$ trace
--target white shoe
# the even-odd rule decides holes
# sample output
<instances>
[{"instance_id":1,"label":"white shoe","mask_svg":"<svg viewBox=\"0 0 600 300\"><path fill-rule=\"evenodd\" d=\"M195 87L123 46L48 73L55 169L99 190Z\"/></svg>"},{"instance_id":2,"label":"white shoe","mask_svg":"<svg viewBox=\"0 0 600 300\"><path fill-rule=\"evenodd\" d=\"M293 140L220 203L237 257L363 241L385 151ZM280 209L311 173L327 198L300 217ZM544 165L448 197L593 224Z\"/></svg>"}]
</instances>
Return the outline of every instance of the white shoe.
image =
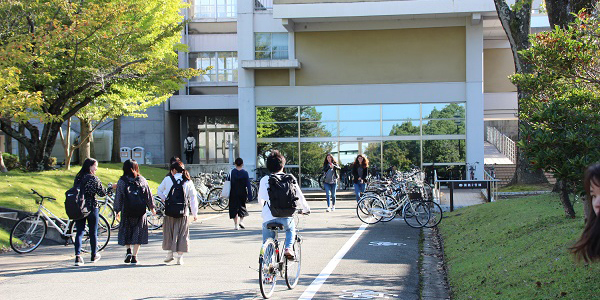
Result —
<instances>
[{"instance_id":1,"label":"white shoe","mask_svg":"<svg viewBox=\"0 0 600 300\"><path fill-rule=\"evenodd\" d=\"M328 207L326 210L326 212L331 212L331 208Z\"/></svg>"},{"instance_id":2,"label":"white shoe","mask_svg":"<svg viewBox=\"0 0 600 300\"><path fill-rule=\"evenodd\" d=\"M335 206L332 206L332 211L335 211Z\"/></svg>"},{"instance_id":3,"label":"white shoe","mask_svg":"<svg viewBox=\"0 0 600 300\"><path fill-rule=\"evenodd\" d=\"M164 260L165 263L168 263L174 260L173 253L174 252L169 251L166 258Z\"/></svg>"},{"instance_id":4,"label":"white shoe","mask_svg":"<svg viewBox=\"0 0 600 300\"><path fill-rule=\"evenodd\" d=\"M176 262L177 265L182 265L184 264L183 257L184 256L178 256Z\"/></svg>"}]
</instances>

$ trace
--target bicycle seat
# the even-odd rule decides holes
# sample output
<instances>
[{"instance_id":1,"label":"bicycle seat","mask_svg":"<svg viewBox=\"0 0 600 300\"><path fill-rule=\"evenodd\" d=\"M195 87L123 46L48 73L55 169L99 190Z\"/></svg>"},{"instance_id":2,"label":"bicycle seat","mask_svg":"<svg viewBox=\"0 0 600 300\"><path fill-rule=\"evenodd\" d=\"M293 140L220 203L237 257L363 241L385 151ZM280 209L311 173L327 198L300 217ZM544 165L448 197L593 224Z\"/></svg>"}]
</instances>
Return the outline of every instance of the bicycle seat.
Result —
<instances>
[{"instance_id":1,"label":"bicycle seat","mask_svg":"<svg viewBox=\"0 0 600 300\"><path fill-rule=\"evenodd\" d=\"M266 227L268 228L266 229L273 230L283 230L283 228L284 228L282 224L277 223L273 222L274 223L268 223Z\"/></svg>"}]
</instances>

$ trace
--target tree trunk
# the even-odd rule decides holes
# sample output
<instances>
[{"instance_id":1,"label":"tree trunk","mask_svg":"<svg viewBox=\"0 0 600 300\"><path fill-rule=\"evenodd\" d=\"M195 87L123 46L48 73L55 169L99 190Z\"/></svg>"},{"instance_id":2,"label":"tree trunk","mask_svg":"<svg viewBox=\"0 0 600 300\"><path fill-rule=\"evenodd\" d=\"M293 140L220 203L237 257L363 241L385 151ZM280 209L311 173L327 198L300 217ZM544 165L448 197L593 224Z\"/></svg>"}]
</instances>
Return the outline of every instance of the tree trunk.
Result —
<instances>
[{"instance_id":1,"label":"tree trunk","mask_svg":"<svg viewBox=\"0 0 600 300\"><path fill-rule=\"evenodd\" d=\"M119 163L120 161L120 155L121 133L121 117L118 117L113 120L113 135L112 154L111 161L114 163Z\"/></svg>"},{"instance_id":2,"label":"tree trunk","mask_svg":"<svg viewBox=\"0 0 600 300\"><path fill-rule=\"evenodd\" d=\"M557 26L561 28L566 28L568 24L574 21L574 17L571 13L579 13L584 7L587 11L591 11L594 7L597 0L545 0L548 17L551 29L553 29Z\"/></svg>"},{"instance_id":3,"label":"tree trunk","mask_svg":"<svg viewBox=\"0 0 600 300\"><path fill-rule=\"evenodd\" d=\"M18 146L18 151L19 161L24 164L27 160L26 148L22 143L18 143L17 148ZM25 135L25 128L24 124L19 124L18 127L18 132L21 134Z\"/></svg>"},{"instance_id":4,"label":"tree trunk","mask_svg":"<svg viewBox=\"0 0 600 300\"><path fill-rule=\"evenodd\" d=\"M2 155L2 152L0 152L0 172L4 173L8 172L8 171L4 163Z\"/></svg>"},{"instance_id":5,"label":"tree trunk","mask_svg":"<svg viewBox=\"0 0 600 300\"><path fill-rule=\"evenodd\" d=\"M91 134L91 123L83 119L79 118L80 122L80 136L79 159L79 163L81 166L86 159L91 157L90 148L90 140L89 138Z\"/></svg>"},{"instance_id":6,"label":"tree trunk","mask_svg":"<svg viewBox=\"0 0 600 300\"><path fill-rule=\"evenodd\" d=\"M65 155L65 162L64 160L65 168L66 170L70 170L70 165L72 156L75 149L75 146L71 144L71 120L70 117L67 121L67 127L66 138L64 135L62 131L62 126L60 130L60 135Z\"/></svg>"},{"instance_id":7,"label":"tree trunk","mask_svg":"<svg viewBox=\"0 0 600 300\"><path fill-rule=\"evenodd\" d=\"M588 219L590 218L592 213L594 213L593 210L592 206L590 201L587 201L587 195L583 197L584 201L583 199L584 220L584 224L587 224Z\"/></svg>"},{"instance_id":8,"label":"tree trunk","mask_svg":"<svg viewBox=\"0 0 600 300\"><path fill-rule=\"evenodd\" d=\"M569 218L575 218L575 212L569 198L570 190L567 184L562 180L560 180L559 187L559 197L566 215Z\"/></svg>"},{"instance_id":9,"label":"tree trunk","mask_svg":"<svg viewBox=\"0 0 600 300\"><path fill-rule=\"evenodd\" d=\"M6 135L6 140L5 145L6 147L5 152L10 153L8 154L13 154L13 152L12 137ZM8 121L11 127L12 125L12 123L9 119Z\"/></svg>"}]
</instances>

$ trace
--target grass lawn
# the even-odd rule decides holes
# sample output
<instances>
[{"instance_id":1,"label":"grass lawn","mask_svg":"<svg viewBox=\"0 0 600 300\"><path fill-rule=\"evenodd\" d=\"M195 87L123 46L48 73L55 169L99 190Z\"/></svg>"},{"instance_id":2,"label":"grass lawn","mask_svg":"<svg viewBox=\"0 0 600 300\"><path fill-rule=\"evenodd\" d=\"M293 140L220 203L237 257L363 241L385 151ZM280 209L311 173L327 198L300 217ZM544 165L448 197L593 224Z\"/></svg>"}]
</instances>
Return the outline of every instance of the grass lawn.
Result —
<instances>
[{"instance_id":1,"label":"grass lawn","mask_svg":"<svg viewBox=\"0 0 600 300\"><path fill-rule=\"evenodd\" d=\"M10 233L6 230L2 228L0 228L0 253L3 251L10 249L9 239L10 235Z\"/></svg>"},{"instance_id":2,"label":"grass lawn","mask_svg":"<svg viewBox=\"0 0 600 300\"><path fill-rule=\"evenodd\" d=\"M31 189L34 189L44 196L48 196L55 197L58 201L49 203L45 202L45 206L60 217L66 217L64 210L64 197L66 191L72 186L76 173L80 170L80 166L75 166L70 170L59 170L40 172L29 172L13 171L6 173L0 173L0 206L10 208L34 212L38 209L35 200L38 196L31 194ZM96 173L105 186L109 183L116 183L122 174L122 163L100 163L99 168ZM140 170L142 174L148 181L150 187L154 193L168 170L152 167L148 167L141 165Z\"/></svg>"},{"instance_id":3,"label":"grass lawn","mask_svg":"<svg viewBox=\"0 0 600 300\"><path fill-rule=\"evenodd\" d=\"M498 188L498 192L518 192L537 191L552 191L554 185L550 184L542 184L530 185L518 184L516 185L511 185Z\"/></svg>"},{"instance_id":4,"label":"grass lawn","mask_svg":"<svg viewBox=\"0 0 600 300\"><path fill-rule=\"evenodd\" d=\"M600 262L590 266L576 263L568 250L580 235L583 228L583 209L581 203L576 203L575 209L578 214L576 219L566 219L557 195L548 194L501 201L463 208L447 214L439 226L444 240L444 246L448 269L448 277L454 299L543 299L563 297L569 299L597 299L600 274Z\"/></svg>"}]
</instances>

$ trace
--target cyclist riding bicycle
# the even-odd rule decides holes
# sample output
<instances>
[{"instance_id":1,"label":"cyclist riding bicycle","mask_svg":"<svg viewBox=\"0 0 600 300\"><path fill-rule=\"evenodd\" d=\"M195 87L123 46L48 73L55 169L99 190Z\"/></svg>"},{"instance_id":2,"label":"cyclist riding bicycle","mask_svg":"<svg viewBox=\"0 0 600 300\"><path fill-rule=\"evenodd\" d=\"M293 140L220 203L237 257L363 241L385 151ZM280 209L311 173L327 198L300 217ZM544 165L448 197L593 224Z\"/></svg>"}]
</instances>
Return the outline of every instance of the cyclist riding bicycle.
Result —
<instances>
[{"instance_id":1,"label":"cyclist riding bicycle","mask_svg":"<svg viewBox=\"0 0 600 300\"><path fill-rule=\"evenodd\" d=\"M304 214L310 214L310 208L296 180L292 175L288 175L283 172L286 160L282 154L277 150L273 150L267 158L266 162L267 168L271 174L263 177L260 181L258 197L259 203L263 206L262 211L263 224L262 226L263 244L269 238L274 238L275 234L272 230L267 229L267 224L272 223L277 223L282 225L286 233L284 255L289 259L293 259L294 255L291 249L296 234L294 218L292 216L295 211L301 209ZM271 197L279 197L277 195L293 197L292 207L276 207L276 202L281 202L280 199L271 199ZM290 191L277 192L277 189L285 188L290 187Z\"/></svg>"}]
</instances>

